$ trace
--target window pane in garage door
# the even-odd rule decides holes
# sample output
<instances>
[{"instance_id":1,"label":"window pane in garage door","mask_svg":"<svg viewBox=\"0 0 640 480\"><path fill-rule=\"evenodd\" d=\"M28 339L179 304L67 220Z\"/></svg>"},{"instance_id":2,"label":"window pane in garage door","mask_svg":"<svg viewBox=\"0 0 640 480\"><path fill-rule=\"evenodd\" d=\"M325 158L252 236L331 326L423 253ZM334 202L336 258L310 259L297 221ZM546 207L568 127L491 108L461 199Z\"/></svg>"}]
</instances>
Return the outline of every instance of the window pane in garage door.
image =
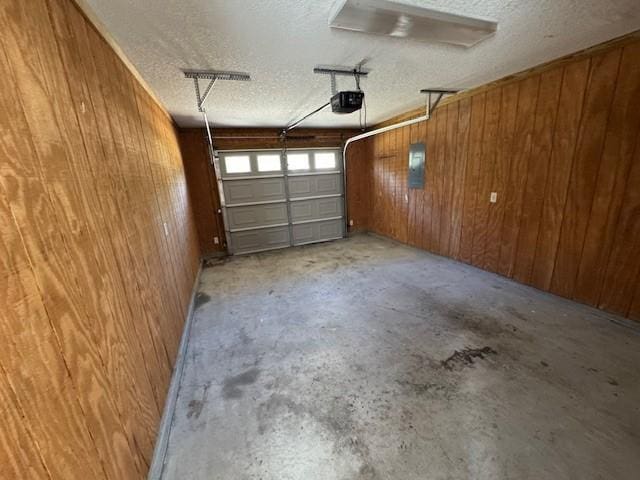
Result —
<instances>
[{"instance_id":1,"label":"window pane in garage door","mask_svg":"<svg viewBox=\"0 0 640 480\"><path fill-rule=\"evenodd\" d=\"M281 171L281 156L278 154L269 154L267 155L257 155L257 163L259 172L266 172Z\"/></svg>"},{"instance_id":2,"label":"window pane in garage door","mask_svg":"<svg viewBox=\"0 0 640 480\"><path fill-rule=\"evenodd\" d=\"M324 169L332 169L332 170L336 168L336 154L333 152L318 152L314 154L315 165L315 169L319 170Z\"/></svg>"},{"instance_id":3,"label":"window pane in garage door","mask_svg":"<svg viewBox=\"0 0 640 480\"><path fill-rule=\"evenodd\" d=\"M251 171L250 158L249 156L243 156L230 156L225 158L225 172L230 174L239 173L247 173Z\"/></svg>"},{"instance_id":4,"label":"window pane in garage door","mask_svg":"<svg viewBox=\"0 0 640 480\"><path fill-rule=\"evenodd\" d=\"M289 171L308 170L309 168L309 155L306 153L287 153L287 163Z\"/></svg>"}]
</instances>

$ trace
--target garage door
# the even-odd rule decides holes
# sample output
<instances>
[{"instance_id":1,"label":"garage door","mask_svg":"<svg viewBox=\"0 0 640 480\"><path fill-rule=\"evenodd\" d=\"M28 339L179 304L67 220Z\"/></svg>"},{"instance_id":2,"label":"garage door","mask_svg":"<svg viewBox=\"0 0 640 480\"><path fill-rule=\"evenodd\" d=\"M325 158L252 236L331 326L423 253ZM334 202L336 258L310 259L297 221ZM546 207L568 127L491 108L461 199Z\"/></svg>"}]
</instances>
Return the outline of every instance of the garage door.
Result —
<instances>
[{"instance_id":1,"label":"garage door","mask_svg":"<svg viewBox=\"0 0 640 480\"><path fill-rule=\"evenodd\" d=\"M221 180L221 196L228 248L231 254L249 253L325 241L344 237L344 206L342 161L340 149L295 149L284 152L280 150L250 151L218 151L218 169Z\"/></svg>"}]
</instances>

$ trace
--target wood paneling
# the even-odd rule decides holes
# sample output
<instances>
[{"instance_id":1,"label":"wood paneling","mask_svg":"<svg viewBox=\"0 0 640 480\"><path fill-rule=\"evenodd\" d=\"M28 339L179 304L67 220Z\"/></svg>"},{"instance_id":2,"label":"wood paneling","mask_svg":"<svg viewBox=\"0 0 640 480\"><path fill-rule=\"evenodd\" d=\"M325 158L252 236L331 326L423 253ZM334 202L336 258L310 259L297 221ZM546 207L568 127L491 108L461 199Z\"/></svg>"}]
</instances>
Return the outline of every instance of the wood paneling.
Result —
<instances>
[{"instance_id":1,"label":"wood paneling","mask_svg":"<svg viewBox=\"0 0 640 480\"><path fill-rule=\"evenodd\" d=\"M520 86L517 105L515 130L512 144L510 169L505 192L498 192L504 203L504 213L500 241L500 253L497 272L510 277L513 273L513 268L517 253L517 244L525 185L526 185L528 160L531 147L540 77L537 75L523 80Z\"/></svg>"},{"instance_id":2,"label":"wood paneling","mask_svg":"<svg viewBox=\"0 0 640 480\"><path fill-rule=\"evenodd\" d=\"M596 56L591 59L591 70L584 101L584 105L567 195L564 216L550 290L558 295L572 297L591 209L596 182L598 177L608 119L617 77L621 51L617 49Z\"/></svg>"},{"instance_id":3,"label":"wood paneling","mask_svg":"<svg viewBox=\"0 0 640 480\"><path fill-rule=\"evenodd\" d=\"M370 142L355 142L349 149L347 153L347 176L355 181L352 182L353 187L347 191L347 195L348 215L353 224L349 229L353 232L362 231L367 229L369 214L370 197L369 174L367 170L369 164L368 159L372 155L369 151L370 146ZM401 231L398 238L403 238Z\"/></svg>"},{"instance_id":4,"label":"wood paneling","mask_svg":"<svg viewBox=\"0 0 640 480\"><path fill-rule=\"evenodd\" d=\"M426 146L425 175L425 189L417 193L421 196L421 215L419 227L421 231L420 240L419 244L422 248L429 249L433 243L433 239L431 233L432 224L434 191L436 187L437 153L437 145L436 141L437 135L437 118L434 116L434 121L426 123L421 129L418 124L419 131L422 136L420 141L424 141ZM397 132L389 132L389 134L397 134Z\"/></svg>"},{"instance_id":5,"label":"wood paneling","mask_svg":"<svg viewBox=\"0 0 640 480\"><path fill-rule=\"evenodd\" d=\"M578 130L582 113L583 101L587 83L590 64L590 60L586 59L567 66L563 71L563 79L560 95L551 156L545 190L535 257L531 279L532 284L538 288L545 290L549 289L554 268L560 230L562 225L570 174L573 161Z\"/></svg>"},{"instance_id":6,"label":"wood paneling","mask_svg":"<svg viewBox=\"0 0 640 480\"><path fill-rule=\"evenodd\" d=\"M194 217L197 228L201 252L206 255L225 251L225 237L221 214L218 211L220 207L217 183L214 170L209 163L209 156L203 129L181 129L179 132L180 144L185 165L185 169L191 201L194 207ZM214 243L217 236L218 244Z\"/></svg>"},{"instance_id":7,"label":"wood paneling","mask_svg":"<svg viewBox=\"0 0 640 480\"><path fill-rule=\"evenodd\" d=\"M468 150L470 130L471 100L468 98L460 101L458 111L458 129L455 136L456 146L456 152L453 183L453 193L451 201L451 215L450 256L456 259L460 259L460 243L462 232L462 227L465 186L465 182L468 159Z\"/></svg>"},{"instance_id":8,"label":"wood paneling","mask_svg":"<svg viewBox=\"0 0 640 480\"><path fill-rule=\"evenodd\" d=\"M622 203L614 233L613 245L610 254L605 273L604 284L600 294L600 305L606 309L624 315L633 310L634 318L638 319L637 312L637 306L639 291L638 285L640 270L640 135L636 135L635 155L633 161L633 165L628 175Z\"/></svg>"},{"instance_id":9,"label":"wood paneling","mask_svg":"<svg viewBox=\"0 0 640 480\"><path fill-rule=\"evenodd\" d=\"M487 226L484 260L484 268L491 271L497 271L500 257L500 241L505 209L505 203L501 198L507 190L513 150L514 138L519 91L519 84L516 83L502 87L501 101L496 150L496 155L490 192L495 192L500 195L495 203L490 205Z\"/></svg>"},{"instance_id":10,"label":"wood paneling","mask_svg":"<svg viewBox=\"0 0 640 480\"><path fill-rule=\"evenodd\" d=\"M526 181L524 189L513 274L515 279L524 283L529 283L535 255L535 251L539 230L550 156L558 109L560 91L563 73L562 69L556 69L543 73L540 77L540 83L532 137L532 144L528 160Z\"/></svg>"},{"instance_id":11,"label":"wood paneling","mask_svg":"<svg viewBox=\"0 0 640 480\"><path fill-rule=\"evenodd\" d=\"M485 261L488 231L489 211L491 203L489 202L495 167L497 138L501 105L502 89L495 89L487 93L480 163L481 167L478 179L478 188L473 216L474 220L474 231L472 247L472 264L481 267L485 267Z\"/></svg>"},{"instance_id":12,"label":"wood paneling","mask_svg":"<svg viewBox=\"0 0 640 480\"><path fill-rule=\"evenodd\" d=\"M280 135L281 129L273 128L246 128L213 128L212 132L215 148L221 150L264 149L278 149L284 146ZM337 147L342 145L345 140L361 132L355 129L307 128L301 127L293 130L288 134L286 144L287 148ZM184 129L188 131L193 129Z\"/></svg>"},{"instance_id":13,"label":"wood paneling","mask_svg":"<svg viewBox=\"0 0 640 480\"><path fill-rule=\"evenodd\" d=\"M447 116L444 165L443 168L443 196L442 209L440 221L440 254L447 256L450 255L451 245L451 223L453 197L457 147L456 138L458 127L459 109L459 105L457 103L447 106Z\"/></svg>"},{"instance_id":14,"label":"wood paneling","mask_svg":"<svg viewBox=\"0 0 640 480\"><path fill-rule=\"evenodd\" d=\"M177 138L172 122L73 3L67 0L35 0L29 3L10 0L0 4L0 73L4 81L0 97L0 219L0 266L0 333L4 340L0 355L0 393L4 420L0 440L0 476L10 478L144 478L151 458L156 434L199 261L198 246Z\"/></svg>"},{"instance_id":15,"label":"wood paneling","mask_svg":"<svg viewBox=\"0 0 640 480\"><path fill-rule=\"evenodd\" d=\"M222 216L218 211L220 207L217 181L214 169L210 164L204 129L179 129L180 144L197 228L202 255L220 254L226 252L224 226ZM370 193L374 178L367 170L367 160L372 154L368 142L358 142L349 147L347 155L347 175L353 181L347 197L349 219L353 221L351 232L366 230L368 223L369 207L371 203ZM214 128L213 133L214 147L219 150L280 149L285 146L280 137L280 130L272 128ZM310 148L333 147L341 148L347 139L360 132L352 129L333 129L297 128L287 137L286 148ZM396 182L400 188L405 176L394 173L401 168L400 162L392 166L388 161L384 166L388 172L392 170L395 175L385 175L387 190L394 206L400 202L396 195ZM214 237L218 237L220 243L214 244ZM394 225L393 229L400 230L400 225Z\"/></svg>"},{"instance_id":16,"label":"wood paneling","mask_svg":"<svg viewBox=\"0 0 640 480\"><path fill-rule=\"evenodd\" d=\"M443 204L442 199L444 191L444 166L446 151L446 144L447 108L440 111L434 118L435 134L435 138L431 141L435 146L430 164L433 165L433 169L429 172L431 191L430 197L431 213L431 220L428 225L429 230L429 244L434 252L441 252L440 239L440 232Z\"/></svg>"},{"instance_id":17,"label":"wood paneling","mask_svg":"<svg viewBox=\"0 0 640 480\"><path fill-rule=\"evenodd\" d=\"M473 245L476 205L481 175L482 140L483 136L485 114L486 98L486 94L483 93L472 98L470 128L467 165L464 183L464 197L462 217L462 225L460 245L460 259L468 263L472 262L472 249Z\"/></svg>"},{"instance_id":18,"label":"wood paneling","mask_svg":"<svg viewBox=\"0 0 640 480\"><path fill-rule=\"evenodd\" d=\"M640 39L635 35L613 42L448 99L434 112L430 120L367 139L371 153L369 166L362 172L372 172L372 199L369 210L368 229L441 255L445 255L512 278L526 284L636 319L640 316L640 144L640 110ZM408 209L400 210L398 200L403 191L401 177L407 176L407 145L426 137L427 159L425 189L408 191ZM390 172L386 166L389 138L403 160ZM398 228L387 225L391 218L396 226L406 222L407 236L403 239ZM497 203L489 203L490 192L497 192Z\"/></svg>"},{"instance_id":19,"label":"wood paneling","mask_svg":"<svg viewBox=\"0 0 640 480\"><path fill-rule=\"evenodd\" d=\"M625 187L633 157L637 136L640 126L640 61L640 43L626 46L622 52L617 83L608 122L603 151L579 268L574 295L575 298L586 303L597 303L605 271L606 264L613 240L613 234L620 213Z\"/></svg>"}]
</instances>

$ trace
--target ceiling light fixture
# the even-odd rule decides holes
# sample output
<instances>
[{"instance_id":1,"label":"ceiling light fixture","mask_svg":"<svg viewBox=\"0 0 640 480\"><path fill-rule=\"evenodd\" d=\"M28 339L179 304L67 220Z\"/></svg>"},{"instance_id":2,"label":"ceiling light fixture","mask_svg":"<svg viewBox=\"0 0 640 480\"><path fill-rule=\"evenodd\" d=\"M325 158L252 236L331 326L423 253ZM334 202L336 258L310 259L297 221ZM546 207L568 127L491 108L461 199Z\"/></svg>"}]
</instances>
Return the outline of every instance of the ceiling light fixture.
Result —
<instances>
[{"instance_id":1,"label":"ceiling light fixture","mask_svg":"<svg viewBox=\"0 0 640 480\"><path fill-rule=\"evenodd\" d=\"M427 8L408 5L387 0L337 0L330 11L329 24L332 28L382 35L415 39L425 41L433 41L463 46L468 48L494 34L497 29L497 22L490 20L449 13Z\"/></svg>"}]
</instances>

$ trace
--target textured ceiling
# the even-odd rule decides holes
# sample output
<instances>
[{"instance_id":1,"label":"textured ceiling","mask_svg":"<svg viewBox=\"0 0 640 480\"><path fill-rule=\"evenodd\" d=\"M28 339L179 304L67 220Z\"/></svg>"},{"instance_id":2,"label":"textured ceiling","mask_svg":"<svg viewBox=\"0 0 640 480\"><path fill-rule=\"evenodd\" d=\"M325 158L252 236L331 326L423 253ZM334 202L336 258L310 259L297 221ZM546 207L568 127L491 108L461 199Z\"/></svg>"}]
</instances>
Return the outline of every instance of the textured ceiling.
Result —
<instances>
[{"instance_id":1,"label":"textured ceiling","mask_svg":"<svg viewBox=\"0 0 640 480\"><path fill-rule=\"evenodd\" d=\"M369 125L420 105L424 100L418 90L428 87L468 88L482 84L599 43L640 28L640 1L631 0L404 0L405 3L498 20L498 32L492 37L469 49L441 44L429 43L329 29L327 22L332 0L85 0L181 127L203 124L196 108L192 81L182 78L182 68L248 71L252 77L252 82L221 82L216 85L206 105L210 120L217 126L283 126L327 101L330 95L329 77L312 74L315 65L353 65L365 59L371 74L361 82L367 99ZM334 115L329 109L305 121L304 126L342 127L359 125L358 114ZM338 88L354 88L353 79L340 78Z\"/></svg>"}]
</instances>

